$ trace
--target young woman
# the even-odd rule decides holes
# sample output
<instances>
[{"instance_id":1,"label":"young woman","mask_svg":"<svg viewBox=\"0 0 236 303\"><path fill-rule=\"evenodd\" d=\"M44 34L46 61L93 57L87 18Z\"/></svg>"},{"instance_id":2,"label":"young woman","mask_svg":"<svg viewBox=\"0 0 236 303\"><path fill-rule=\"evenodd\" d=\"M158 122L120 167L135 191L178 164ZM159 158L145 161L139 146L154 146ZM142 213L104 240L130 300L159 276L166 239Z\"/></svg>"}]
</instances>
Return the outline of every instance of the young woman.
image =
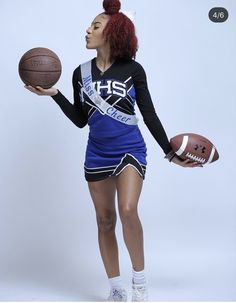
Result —
<instances>
[{"instance_id":1,"label":"young woman","mask_svg":"<svg viewBox=\"0 0 236 303\"><path fill-rule=\"evenodd\" d=\"M115 233L116 218L115 197L117 192L119 214L122 222L124 240L132 262L132 301L148 301L147 285L144 270L143 232L137 209L146 169L146 145L137 124L134 108L136 102L149 130L166 155L167 160L184 167L191 167L202 166L194 162L181 160L172 150L164 129L156 113L148 90L145 72L141 65L134 60L137 49L137 40L133 23L127 16L120 12L120 0L104 0L103 5L105 11L97 16L95 18L87 30L86 39L86 49L96 49L98 55L89 62L76 68L73 74L74 104L70 103L59 90L53 87L49 89L38 87L25 86L27 89L39 95L49 95L54 99L68 118L77 126L81 128L88 124L90 129L84 165L85 175L96 212L99 245L102 258L111 287L109 301L127 301L127 294L120 277L118 254L118 248Z\"/></svg>"}]
</instances>

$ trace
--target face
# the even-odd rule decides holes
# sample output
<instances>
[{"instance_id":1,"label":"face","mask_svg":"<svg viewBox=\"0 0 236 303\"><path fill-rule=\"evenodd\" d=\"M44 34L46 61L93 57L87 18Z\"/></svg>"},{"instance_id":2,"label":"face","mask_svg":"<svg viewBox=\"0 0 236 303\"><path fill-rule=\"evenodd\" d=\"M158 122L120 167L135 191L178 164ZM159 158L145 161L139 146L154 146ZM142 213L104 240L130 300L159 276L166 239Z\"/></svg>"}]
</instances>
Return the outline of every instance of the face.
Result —
<instances>
[{"instance_id":1,"label":"face","mask_svg":"<svg viewBox=\"0 0 236 303\"><path fill-rule=\"evenodd\" d=\"M90 27L87 29L86 34L87 32L85 39L86 37L86 48L89 49L98 49L103 47L106 45L103 33L103 31L106 26L107 22L108 22L110 17L109 16L104 14L100 14L94 19Z\"/></svg>"}]
</instances>

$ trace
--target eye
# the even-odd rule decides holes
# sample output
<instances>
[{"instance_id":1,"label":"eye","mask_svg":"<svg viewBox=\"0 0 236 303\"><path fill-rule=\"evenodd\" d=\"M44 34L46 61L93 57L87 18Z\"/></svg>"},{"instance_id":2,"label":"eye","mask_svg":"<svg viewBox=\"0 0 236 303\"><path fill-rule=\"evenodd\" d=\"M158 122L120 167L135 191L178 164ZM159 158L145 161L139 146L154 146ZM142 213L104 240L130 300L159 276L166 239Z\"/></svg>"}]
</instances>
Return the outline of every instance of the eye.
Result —
<instances>
[{"instance_id":1,"label":"eye","mask_svg":"<svg viewBox=\"0 0 236 303\"><path fill-rule=\"evenodd\" d=\"M95 30L100 28L97 26L94 27Z\"/></svg>"}]
</instances>

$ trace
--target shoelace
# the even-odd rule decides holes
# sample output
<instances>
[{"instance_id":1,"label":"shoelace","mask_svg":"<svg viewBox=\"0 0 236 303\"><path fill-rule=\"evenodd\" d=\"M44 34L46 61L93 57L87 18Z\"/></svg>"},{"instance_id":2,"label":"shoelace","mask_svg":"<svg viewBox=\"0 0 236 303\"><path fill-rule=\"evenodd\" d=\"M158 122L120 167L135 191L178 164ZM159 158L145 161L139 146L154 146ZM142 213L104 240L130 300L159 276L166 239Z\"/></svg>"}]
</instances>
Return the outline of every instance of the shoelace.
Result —
<instances>
[{"instance_id":1,"label":"shoelace","mask_svg":"<svg viewBox=\"0 0 236 303\"><path fill-rule=\"evenodd\" d=\"M146 288L141 286L142 287L134 287L133 290L134 295L137 300L137 301L145 299L144 296L146 297Z\"/></svg>"},{"instance_id":2,"label":"shoelace","mask_svg":"<svg viewBox=\"0 0 236 303\"><path fill-rule=\"evenodd\" d=\"M119 298L120 299L124 298L123 297L123 292L116 289L113 289L112 292L112 296L115 296Z\"/></svg>"},{"instance_id":3,"label":"shoelace","mask_svg":"<svg viewBox=\"0 0 236 303\"><path fill-rule=\"evenodd\" d=\"M122 299L122 297L123 297L121 292L116 289L113 289L112 294L112 296L117 297L120 299Z\"/></svg>"}]
</instances>

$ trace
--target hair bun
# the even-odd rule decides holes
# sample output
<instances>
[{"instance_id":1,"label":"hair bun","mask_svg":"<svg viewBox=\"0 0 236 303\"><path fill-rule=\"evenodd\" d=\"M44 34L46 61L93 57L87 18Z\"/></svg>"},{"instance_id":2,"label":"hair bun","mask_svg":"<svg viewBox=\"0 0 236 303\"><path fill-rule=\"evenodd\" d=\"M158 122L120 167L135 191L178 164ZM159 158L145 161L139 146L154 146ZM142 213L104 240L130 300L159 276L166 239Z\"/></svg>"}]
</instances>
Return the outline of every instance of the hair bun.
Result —
<instances>
[{"instance_id":1,"label":"hair bun","mask_svg":"<svg viewBox=\"0 0 236 303\"><path fill-rule=\"evenodd\" d=\"M104 0L103 3L103 7L105 11L106 14L112 15L118 13L121 7L121 4L119 0Z\"/></svg>"}]
</instances>

